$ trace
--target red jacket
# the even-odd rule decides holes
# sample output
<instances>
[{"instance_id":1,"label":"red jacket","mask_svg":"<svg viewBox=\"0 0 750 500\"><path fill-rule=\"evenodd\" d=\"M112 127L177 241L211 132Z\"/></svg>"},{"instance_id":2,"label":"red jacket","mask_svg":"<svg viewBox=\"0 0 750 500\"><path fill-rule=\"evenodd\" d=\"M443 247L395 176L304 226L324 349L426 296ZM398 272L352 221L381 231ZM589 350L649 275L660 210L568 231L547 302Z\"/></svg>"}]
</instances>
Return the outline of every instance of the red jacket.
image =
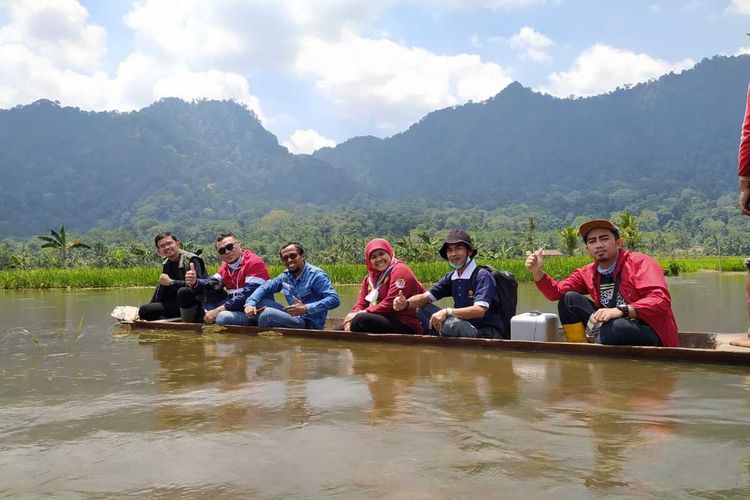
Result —
<instances>
[{"instance_id":1,"label":"red jacket","mask_svg":"<svg viewBox=\"0 0 750 500\"><path fill-rule=\"evenodd\" d=\"M393 302L401 290L406 298L425 292L424 288L408 266L401 261L397 261L387 277L378 290L378 299L376 305L371 305L365 298L371 289L369 283L368 276L363 280L357 300L351 312L361 311L388 316L394 316L397 320L411 328L415 334L419 334L423 332L421 324L416 315L416 309L408 308L398 312L393 309ZM396 285L397 280L402 280L404 287L400 290Z\"/></svg>"},{"instance_id":2,"label":"red jacket","mask_svg":"<svg viewBox=\"0 0 750 500\"><path fill-rule=\"evenodd\" d=\"M626 303L635 309L637 317L651 327L658 334L663 346L675 348L678 344L678 328L671 307L671 298L662 269L652 257L636 252L620 249L614 276L620 276L619 294L625 299ZM546 274L535 284L548 300L560 300L566 292L571 291L590 295L597 309L602 307L598 297L600 276L596 269L596 262L574 270L570 277L558 282Z\"/></svg>"},{"instance_id":3,"label":"red jacket","mask_svg":"<svg viewBox=\"0 0 750 500\"><path fill-rule=\"evenodd\" d=\"M199 284L206 282L212 282L213 287L225 287L229 297L223 305L227 310L234 311L242 310L247 299L255 289L270 279L269 272L264 262L258 255L247 249L243 249L240 267L235 270L230 269L226 262L222 261L217 272L207 280L199 280Z\"/></svg>"},{"instance_id":4,"label":"red jacket","mask_svg":"<svg viewBox=\"0 0 750 500\"><path fill-rule=\"evenodd\" d=\"M742 177L746 177L750 179L750 86L749 86L744 120L742 130L738 156L738 175Z\"/></svg>"}]
</instances>

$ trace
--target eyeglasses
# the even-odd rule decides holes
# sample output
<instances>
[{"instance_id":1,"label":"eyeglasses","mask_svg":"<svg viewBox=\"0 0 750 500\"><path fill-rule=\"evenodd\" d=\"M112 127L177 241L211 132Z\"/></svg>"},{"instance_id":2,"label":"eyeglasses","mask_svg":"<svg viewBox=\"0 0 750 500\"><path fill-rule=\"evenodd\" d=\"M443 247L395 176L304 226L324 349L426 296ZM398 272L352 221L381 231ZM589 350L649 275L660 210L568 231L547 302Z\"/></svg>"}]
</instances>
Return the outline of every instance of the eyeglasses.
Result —
<instances>
[{"instance_id":1,"label":"eyeglasses","mask_svg":"<svg viewBox=\"0 0 750 500\"><path fill-rule=\"evenodd\" d=\"M281 260L285 262L287 261L296 259L299 255L300 254L292 252L287 254L281 255Z\"/></svg>"},{"instance_id":2,"label":"eyeglasses","mask_svg":"<svg viewBox=\"0 0 750 500\"><path fill-rule=\"evenodd\" d=\"M230 252L234 249L235 245L234 243L229 243L223 247L219 247L217 250L219 254L219 255L223 255L228 252Z\"/></svg>"}]
</instances>

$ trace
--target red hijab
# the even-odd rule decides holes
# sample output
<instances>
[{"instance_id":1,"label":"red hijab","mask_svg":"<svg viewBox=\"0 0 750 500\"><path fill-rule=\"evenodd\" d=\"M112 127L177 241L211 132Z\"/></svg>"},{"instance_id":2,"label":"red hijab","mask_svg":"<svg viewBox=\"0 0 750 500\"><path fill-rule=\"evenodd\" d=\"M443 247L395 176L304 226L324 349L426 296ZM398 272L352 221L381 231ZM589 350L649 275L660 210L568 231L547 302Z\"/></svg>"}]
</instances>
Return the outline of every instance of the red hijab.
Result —
<instances>
[{"instance_id":1,"label":"red hijab","mask_svg":"<svg viewBox=\"0 0 750 500\"><path fill-rule=\"evenodd\" d=\"M368 242L365 249L365 261L372 283L375 283L382 272L376 270L372 265L370 258L371 253L376 250L385 250L391 258L390 268L399 261L394 256L394 252L392 246L387 240L381 238L377 238Z\"/></svg>"}]
</instances>

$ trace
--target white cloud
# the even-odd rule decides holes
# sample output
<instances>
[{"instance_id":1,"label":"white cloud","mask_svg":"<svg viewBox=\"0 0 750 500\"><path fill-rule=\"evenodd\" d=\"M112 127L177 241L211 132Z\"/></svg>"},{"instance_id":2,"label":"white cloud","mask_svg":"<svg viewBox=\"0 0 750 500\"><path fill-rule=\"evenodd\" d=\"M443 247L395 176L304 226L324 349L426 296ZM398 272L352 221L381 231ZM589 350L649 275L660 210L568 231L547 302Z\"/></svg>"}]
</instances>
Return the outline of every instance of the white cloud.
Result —
<instances>
[{"instance_id":1,"label":"white cloud","mask_svg":"<svg viewBox=\"0 0 750 500\"><path fill-rule=\"evenodd\" d=\"M509 39L508 43L510 47L520 52L522 58L540 62L549 60L549 56L544 50L553 44L552 40L530 27L525 26L516 34Z\"/></svg>"},{"instance_id":2,"label":"white cloud","mask_svg":"<svg viewBox=\"0 0 750 500\"><path fill-rule=\"evenodd\" d=\"M185 63L196 69L210 68L245 72L253 72L265 69L288 69L294 62L300 40L307 36L315 36L327 39L337 39L344 27L355 28L374 19L382 9L386 8L393 0L374 2L367 0L300 0L239 2L235 0L142 0L124 17L128 26L136 32L138 42L145 53L156 51L168 59Z\"/></svg>"},{"instance_id":3,"label":"white cloud","mask_svg":"<svg viewBox=\"0 0 750 500\"><path fill-rule=\"evenodd\" d=\"M253 1L221 0L135 0L122 22L133 32L132 51L119 61L108 61L116 70L107 72L103 64L107 49L106 30L90 21L88 11L79 0L0 0L0 93L0 108L46 98L86 109L133 110L164 97L234 99L250 107L263 119L261 104L252 91L252 77L262 72L273 72L311 79L320 93L334 101L340 113L383 131L396 131L434 109L492 97L510 82L507 69L471 54L439 55L422 48L382 39L365 38L357 33L372 26L372 21L392 5L414 1L450 8L510 9L545 3L559 3L559 0L319 0ZM477 36L472 39L478 45L483 41Z\"/></svg>"},{"instance_id":4,"label":"white cloud","mask_svg":"<svg viewBox=\"0 0 750 500\"><path fill-rule=\"evenodd\" d=\"M559 4L561 0L426 0L431 3L451 8L463 9L486 8L494 10L507 10L528 7L545 4Z\"/></svg>"},{"instance_id":5,"label":"white cloud","mask_svg":"<svg viewBox=\"0 0 750 500\"><path fill-rule=\"evenodd\" d=\"M75 0L21 0L0 4L8 20L0 29L0 106L7 107L43 98L58 100L63 104L96 110L106 109L131 110L148 105L162 97L234 99L253 109L262 120L263 115L259 101L250 91L248 80L237 73L210 68L192 69L179 58L170 58L166 51L150 52L139 47L119 64L114 75L109 75L101 69L101 60L106 50L106 34L101 27L88 23L88 11ZM217 35L210 44L215 51L232 45Z\"/></svg>"},{"instance_id":6,"label":"white cloud","mask_svg":"<svg viewBox=\"0 0 750 500\"><path fill-rule=\"evenodd\" d=\"M336 142L323 136L316 131L311 129L306 129L302 130L296 130L291 136L289 140L282 143L290 152L297 154L310 154L319 149L325 147L332 147L336 146Z\"/></svg>"},{"instance_id":7,"label":"white cloud","mask_svg":"<svg viewBox=\"0 0 750 500\"><path fill-rule=\"evenodd\" d=\"M750 0L732 0L730 7L730 9L740 14L746 15L750 15Z\"/></svg>"},{"instance_id":8,"label":"white cloud","mask_svg":"<svg viewBox=\"0 0 750 500\"><path fill-rule=\"evenodd\" d=\"M735 56L744 55L750 55L750 46L745 46L747 47L740 47L735 53L731 54Z\"/></svg>"},{"instance_id":9,"label":"white cloud","mask_svg":"<svg viewBox=\"0 0 750 500\"><path fill-rule=\"evenodd\" d=\"M8 22L0 28L0 46L13 45L22 45L36 55L47 59L57 66L88 70L95 70L104 54L106 45L105 31L102 27L87 23L88 11L75 0L20 0L15 2L2 4L2 10L7 10Z\"/></svg>"},{"instance_id":10,"label":"white cloud","mask_svg":"<svg viewBox=\"0 0 750 500\"><path fill-rule=\"evenodd\" d=\"M601 44L597 44L585 50L578 57L570 70L551 74L548 78L549 83L538 90L560 97L566 97L570 95L581 96L589 96L603 93L613 90L622 85L640 83L673 71L678 72L692 67L695 63L689 59L673 63L658 59L642 53L636 53Z\"/></svg>"},{"instance_id":11,"label":"white cloud","mask_svg":"<svg viewBox=\"0 0 750 500\"><path fill-rule=\"evenodd\" d=\"M86 74L58 67L49 59L36 55L22 44L0 44L0 97L0 106L8 107L21 103L26 103L43 98L62 101L65 105L77 105L91 109L102 109L109 104L106 96L113 90L112 81L102 72Z\"/></svg>"},{"instance_id":12,"label":"white cloud","mask_svg":"<svg viewBox=\"0 0 750 500\"><path fill-rule=\"evenodd\" d=\"M296 66L300 74L314 77L319 91L336 103L341 111L353 117L359 116L373 119L381 128L404 127L429 111L474 100L484 100L496 94L512 81L498 64L482 62L479 56L466 54L449 56L437 55L423 48L405 46L386 39L367 39L352 33L346 33L339 42L329 42L316 38L307 38L302 45Z\"/></svg>"}]
</instances>

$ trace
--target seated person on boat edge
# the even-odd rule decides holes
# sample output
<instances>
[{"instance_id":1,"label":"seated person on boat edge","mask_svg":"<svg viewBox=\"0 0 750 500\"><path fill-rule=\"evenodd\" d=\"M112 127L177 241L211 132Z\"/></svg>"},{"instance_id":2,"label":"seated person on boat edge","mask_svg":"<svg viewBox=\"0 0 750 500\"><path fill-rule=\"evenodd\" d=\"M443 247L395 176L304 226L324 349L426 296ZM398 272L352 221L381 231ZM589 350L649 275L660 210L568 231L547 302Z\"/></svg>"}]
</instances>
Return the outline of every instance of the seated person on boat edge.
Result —
<instances>
[{"instance_id":1,"label":"seated person on boat edge","mask_svg":"<svg viewBox=\"0 0 750 500\"><path fill-rule=\"evenodd\" d=\"M425 292L425 289L408 266L394 256L393 248L387 240L378 238L367 243L365 250L365 262L368 272L363 281L356 301L351 311L345 318L342 326L345 331L383 333L421 334L423 329L414 309L394 310L393 303L397 296L406 297Z\"/></svg>"},{"instance_id":2,"label":"seated person on boat edge","mask_svg":"<svg viewBox=\"0 0 750 500\"><path fill-rule=\"evenodd\" d=\"M179 317L185 322L191 322L200 321L202 314L200 303L201 298L198 291L188 286L186 280L186 274L192 269L194 274L201 277L206 277L205 265L203 261L198 255L181 249L179 240L170 231L157 234L154 241L159 255L164 258L162 272L150 303L140 306L138 313L138 317L143 320L151 321L163 318Z\"/></svg>"},{"instance_id":3,"label":"seated person on boat edge","mask_svg":"<svg viewBox=\"0 0 750 500\"><path fill-rule=\"evenodd\" d=\"M393 306L396 311L412 308L419 308L417 313L425 331L433 335L457 337L492 338L506 338L502 318L499 313L499 297L496 291L496 282L490 271L477 265L474 260L477 251L469 234L459 229L450 230L439 252L454 270L448 273L428 291L408 298L401 296L397 297ZM441 309L431 303L448 296L453 296L454 308Z\"/></svg>"},{"instance_id":4,"label":"seated person on boat edge","mask_svg":"<svg viewBox=\"0 0 750 500\"><path fill-rule=\"evenodd\" d=\"M243 311L246 299L261 285L271 278L266 265L260 257L248 249L243 249L235 234L231 232L222 232L216 237L215 244L221 263L217 273L207 278L198 278L195 272L187 272L186 277L187 283L194 289L208 293L221 293L217 300L210 301L208 297L203 305L205 313L203 318L206 324L231 325L247 325L256 324Z\"/></svg>"},{"instance_id":5,"label":"seated person on boat edge","mask_svg":"<svg viewBox=\"0 0 750 500\"><path fill-rule=\"evenodd\" d=\"M560 320L568 341L583 342L587 341L611 345L631 345L676 347L678 343L678 328L671 307L671 298L662 269L652 257L622 248L622 241L618 227L606 220L595 219L580 225L579 232L584 241L586 250L594 262L576 270L566 279L558 282L543 271L543 257L541 249L531 254L525 262L526 269L531 273L538 289L550 300L557 300Z\"/></svg>"},{"instance_id":6,"label":"seated person on boat edge","mask_svg":"<svg viewBox=\"0 0 750 500\"><path fill-rule=\"evenodd\" d=\"M321 269L306 262L306 257L302 245L297 242L289 242L281 247L279 255L286 268L280 275L266 282L256 289L246 301L244 310L248 318L254 318L256 314L259 327L277 327L311 329L324 329L328 311L340 305L340 298L326 272ZM273 293L283 293L289 305L285 307L273 300Z\"/></svg>"}]
</instances>

